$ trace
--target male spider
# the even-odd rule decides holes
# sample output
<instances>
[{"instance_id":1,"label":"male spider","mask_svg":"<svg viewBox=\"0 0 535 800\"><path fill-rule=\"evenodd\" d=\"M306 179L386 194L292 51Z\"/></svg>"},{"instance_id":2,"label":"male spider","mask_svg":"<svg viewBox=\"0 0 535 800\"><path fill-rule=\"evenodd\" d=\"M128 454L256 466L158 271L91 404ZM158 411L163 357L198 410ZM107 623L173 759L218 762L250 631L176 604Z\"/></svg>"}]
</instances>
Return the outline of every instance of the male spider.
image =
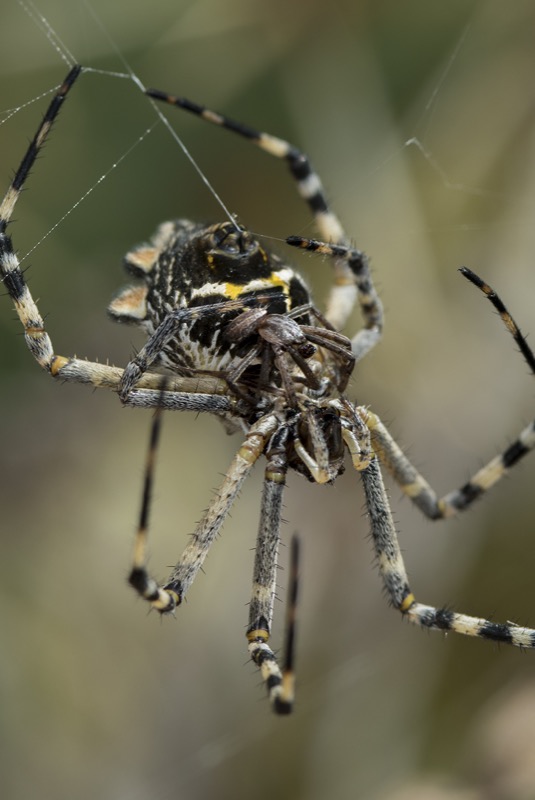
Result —
<instances>
[{"instance_id":1,"label":"male spider","mask_svg":"<svg viewBox=\"0 0 535 800\"><path fill-rule=\"evenodd\" d=\"M289 236L287 244L330 257L335 278L324 316L316 309L301 277L279 257L265 250L252 234L232 220L210 226L179 219L160 226L149 244L139 246L126 255L126 269L141 282L120 292L108 308L114 319L139 325L149 334L146 344L124 369L56 355L36 305L28 289L6 229L29 172L68 93L82 69L74 66L53 98L0 206L0 264L3 280L23 325L27 345L41 367L59 381L74 381L114 390L126 405L157 409L152 428L141 515L129 583L161 614L174 611L188 591L244 481L261 454L267 456L247 632L249 654L261 671L275 712L291 712L294 697L292 660L297 578L297 541L292 544L292 567L286 652L282 672L268 643L272 620L282 499L286 473L290 467L316 483L332 482L342 473L346 448L362 480L379 569L392 604L410 621L423 627L452 631L524 647L535 647L535 630L508 622L502 624L417 603L410 589L379 467L380 461L412 501L430 519L445 518L467 508L535 446L535 422L524 429L514 443L475 474L465 485L439 499L423 477L415 470L373 411L350 402L343 394L354 365L380 340L383 321L382 307L370 277L366 255L348 245L344 231L326 201L322 185L306 156L287 142L245 126L188 101L148 89L149 96L184 109L248 139L272 155L287 162L299 192L313 214L322 241ZM155 452L162 408L209 412L220 416L229 432L240 430L244 439L219 489L165 585L160 586L146 570L147 522ZM497 294L473 273L463 267L462 274L483 291L499 313L534 374L535 357ZM365 324L350 340L338 333L357 301Z\"/></svg>"}]
</instances>

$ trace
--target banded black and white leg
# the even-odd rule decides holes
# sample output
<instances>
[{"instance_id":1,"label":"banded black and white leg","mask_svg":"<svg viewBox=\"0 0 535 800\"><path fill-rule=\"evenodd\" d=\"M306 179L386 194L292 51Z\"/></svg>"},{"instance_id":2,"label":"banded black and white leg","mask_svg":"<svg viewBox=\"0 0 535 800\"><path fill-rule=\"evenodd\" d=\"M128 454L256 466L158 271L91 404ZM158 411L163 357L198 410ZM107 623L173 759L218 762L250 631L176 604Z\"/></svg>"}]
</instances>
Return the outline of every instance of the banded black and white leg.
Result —
<instances>
[{"instance_id":1,"label":"banded black and white leg","mask_svg":"<svg viewBox=\"0 0 535 800\"><path fill-rule=\"evenodd\" d=\"M519 461L535 448L535 420L523 429L515 440L504 451L493 458L473 475L464 485L440 498L424 478L413 466L376 415L363 410L374 448L382 463L390 473L403 491L427 517L434 520L452 516L470 507L474 501L500 481ZM535 356L518 326L501 299L492 288L468 268L461 268L462 274L483 292L498 312L506 328L513 338L531 371L535 376Z\"/></svg>"},{"instance_id":2,"label":"banded black and white leg","mask_svg":"<svg viewBox=\"0 0 535 800\"><path fill-rule=\"evenodd\" d=\"M358 331L351 339L352 351L356 362L362 359L377 343L381 337L383 324L383 309L372 281L367 258L363 252L345 245L329 244L325 242L298 236L291 236L286 239L287 244L296 248L339 259L343 259L351 271L357 288L359 304L364 318L364 327Z\"/></svg>"},{"instance_id":3,"label":"banded black and white leg","mask_svg":"<svg viewBox=\"0 0 535 800\"><path fill-rule=\"evenodd\" d=\"M535 447L535 422L530 423L507 449L493 458L473 475L463 486L440 497L436 493L427 481L411 463L378 417L370 411L362 411L367 414L367 423L370 429L373 446L382 463L403 491L410 499L429 519L436 520L450 517L469 508L474 502L497 483L526 455Z\"/></svg>"},{"instance_id":4,"label":"banded black and white leg","mask_svg":"<svg viewBox=\"0 0 535 800\"><path fill-rule=\"evenodd\" d=\"M327 306L326 317L337 330L343 328L357 300L364 319L364 328L362 333L354 338L354 352L357 358L362 358L380 340L383 324L383 314L382 305L372 281L366 255L348 246L348 238L338 218L329 206L321 180L313 168L307 156L287 141L258 130L220 114L187 99L149 88L146 93L151 97L190 112L209 122L235 133L247 139L269 154L286 162L295 181L300 195L310 208L323 242L306 248L327 256L332 259L334 274L333 284ZM314 242L291 236L287 243L304 248L303 242Z\"/></svg>"},{"instance_id":5,"label":"banded black and white leg","mask_svg":"<svg viewBox=\"0 0 535 800\"><path fill-rule=\"evenodd\" d=\"M511 622L496 623L486 619L458 613L446 608L438 608L417 602L410 587L384 485L378 459L374 458L366 469L361 472L370 522L373 542L381 576L392 604L412 623L422 627L454 632L465 635L514 645L523 648L535 648L535 629L519 626Z\"/></svg>"},{"instance_id":6,"label":"banded black and white leg","mask_svg":"<svg viewBox=\"0 0 535 800\"><path fill-rule=\"evenodd\" d=\"M147 525L156 449L157 445L161 410L157 410L152 429L145 474L143 499L139 525L135 541L133 565L129 581L139 594L149 601L154 608L162 613L173 611L182 601L202 566L206 557L248 474L264 450L267 441L279 424L274 415L264 416L251 427L228 469L224 479L192 535L188 544L165 584L161 586L148 574L146 560L148 529Z\"/></svg>"},{"instance_id":7,"label":"banded black and white leg","mask_svg":"<svg viewBox=\"0 0 535 800\"><path fill-rule=\"evenodd\" d=\"M35 134L28 147L0 205L0 275L13 303L24 330L24 337L28 348L40 367L57 380L89 384L95 387L118 391L124 370L109 365L56 354L42 316L26 282L11 237L7 232L18 200L23 190L31 170L71 89L82 72L82 67L75 65L68 73L52 99ZM135 391L125 400L127 404L146 408L157 407L162 397L166 407L222 414L228 414L235 402L234 398L224 397L229 392L225 382L208 376L185 378L176 377L168 381L168 386L164 395L160 394L161 375L147 373L142 376Z\"/></svg>"},{"instance_id":8,"label":"banded black and white leg","mask_svg":"<svg viewBox=\"0 0 535 800\"><path fill-rule=\"evenodd\" d=\"M280 714L291 713L294 700L293 648L295 621L295 609L297 598L297 570L298 544L295 536L292 543L287 621L287 635L282 672L275 655L268 642L270 638L276 589L276 581L283 493L288 466L287 461L287 440L292 434L289 426L283 426L273 436L266 454L267 462L265 471L259 527L256 543L252 592L247 632L248 648L251 658L260 669L273 709Z\"/></svg>"},{"instance_id":9,"label":"banded black and white leg","mask_svg":"<svg viewBox=\"0 0 535 800\"><path fill-rule=\"evenodd\" d=\"M287 714L291 712L294 699L293 648L295 631L295 610L297 598L298 542L293 540L291 550L286 641L282 670L273 651L268 644L273 616L282 501L287 465L284 447L289 431L287 426L275 431L279 424L273 416L264 417L253 426L230 466L223 482L192 536L182 555L165 584L159 584L147 571L148 525L155 465L163 408L161 403L154 414L146 463L140 520L135 540L133 562L128 582L151 606L162 614L171 613L180 605L206 558L234 501L251 469L265 449L267 440L272 437L268 451L259 528L256 547L252 595L247 633L249 654L260 670L268 691L270 701L276 713Z\"/></svg>"},{"instance_id":10,"label":"banded black and white leg","mask_svg":"<svg viewBox=\"0 0 535 800\"><path fill-rule=\"evenodd\" d=\"M68 94L81 72L81 66L76 66L71 69L50 103L39 127L28 147L0 206L0 268L3 282L11 298L24 329L25 341L31 353L42 368L54 375L63 364L63 360L54 353L51 341L45 329L43 319L32 297L24 278L11 238L6 232L7 227L11 221L14 210L30 171L51 130L53 124Z\"/></svg>"}]
</instances>

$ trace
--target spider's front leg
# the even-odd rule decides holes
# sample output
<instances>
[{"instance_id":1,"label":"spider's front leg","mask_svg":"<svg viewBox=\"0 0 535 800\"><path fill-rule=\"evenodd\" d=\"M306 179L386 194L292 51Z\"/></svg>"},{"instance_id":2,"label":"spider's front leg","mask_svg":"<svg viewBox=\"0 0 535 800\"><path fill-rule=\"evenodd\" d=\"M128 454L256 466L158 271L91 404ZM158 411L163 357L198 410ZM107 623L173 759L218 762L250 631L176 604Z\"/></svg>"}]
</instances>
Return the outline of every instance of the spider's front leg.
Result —
<instances>
[{"instance_id":1,"label":"spider's front leg","mask_svg":"<svg viewBox=\"0 0 535 800\"><path fill-rule=\"evenodd\" d=\"M64 81L52 99L40 125L19 166L8 190L0 206L0 272L4 284L11 298L24 329L24 335L27 346L40 366L54 376L67 360L58 356L54 352L51 340L45 328L43 319L25 281L11 238L6 232L7 227L10 222L17 202L36 159L48 136L68 93L83 69L77 64L69 72Z\"/></svg>"},{"instance_id":2,"label":"spider's front leg","mask_svg":"<svg viewBox=\"0 0 535 800\"><path fill-rule=\"evenodd\" d=\"M515 440L503 452L498 454L480 469L462 486L440 497L410 462L378 417L371 412L367 412L367 424L370 431L374 448L383 464L391 474L402 490L429 519L437 520L452 516L467 509L479 498L502 479L515 465L535 448L535 420L523 429ZM479 288L495 308L509 333L513 338L530 370L535 376L535 356L517 324L496 292L484 281L469 269L464 267L459 270L469 281Z\"/></svg>"},{"instance_id":3,"label":"spider's front leg","mask_svg":"<svg viewBox=\"0 0 535 800\"><path fill-rule=\"evenodd\" d=\"M353 283L357 289L357 296L364 322L364 327L355 334L351 341L352 351L355 361L359 361L376 345L382 336L383 322L383 307L372 281L367 257L363 252L344 245L331 244L313 239L308 239L298 236L291 236L286 239L287 244L307 251L325 255L344 263ZM331 299L331 305L342 304L344 300L344 294L334 294ZM327 312L327 319L337 318L336 311Z\"/></svg>"},{"instance_id":4,"label":"spider's front leg","mask_svg":"<svg viewBox=\"0 0 535 800\"><path fill-rule=\"evenodd\" d=\"M69 72L53 97L0 205L0 273L2 281L14 304L15 309L24 329L24 337L29 350L41 368L59 381L75 382L116 391L121 382L123 370L109 365L56 354L42 316L27 284L10 236L6 231L12 219L15 207L37 158L68 95L82 71L82 67L76 64ZM206 410L221 413L228 413L228 401L215 397L226 391L226 384L213 379L172 378L168 383L168 391L165 396L165 402L176 407L181 407L188 402L198 410ZM128 399L129 404L155 408L161 402L158 388L162 376L145 374L134 396ZM200 394L193 396L195 392L210 395L211 400Z\"/></svg>"}]
</instances>

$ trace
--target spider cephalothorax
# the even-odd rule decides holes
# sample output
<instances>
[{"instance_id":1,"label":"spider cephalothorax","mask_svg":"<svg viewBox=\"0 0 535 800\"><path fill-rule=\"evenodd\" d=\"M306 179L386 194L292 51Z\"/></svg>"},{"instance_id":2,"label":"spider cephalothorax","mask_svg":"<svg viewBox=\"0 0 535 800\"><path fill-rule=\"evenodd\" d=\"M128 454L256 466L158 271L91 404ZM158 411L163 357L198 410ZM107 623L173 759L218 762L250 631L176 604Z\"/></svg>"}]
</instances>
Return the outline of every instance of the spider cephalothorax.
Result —
<instances>
[{"instance_id":1,"label":"spider cephalothorax","mask_svg":"<svg viewBox=\"0 0 535 800\"><path fill-rule=\"evenodd\" d=\"M343 470L346 453L362 479L377 562L391 603L410 621L421 626L486 638L528 648L535 647L535 630L508 622L502 624L418 603L410 588L379 466L381 462L406 494L430 520L447 517L467 508L535 446L535 422L526 427L504 453L495 457L460 488L440 498L411 464L373 411L348 400L344 394L354 366L380 339L383 321L382 307L373 284L365 254L349 246L341 224L328 205L320 180L305 155L287 142L231 120L190 101L149 89L146 93L244 137L286 163L324 241L291 236L286 243L328 257L333 269L333 285L324 314L317 309L301 276L233 219L210 226L182 220L161 224L149 244L139 246L126 255L126 268L138 281L120 292L108 308L115 319L140 325L149 336L146 343L124 370L103 364L57 355L23 276L7 228L21 190L67 94L82 69L74 66L57 92L0 206L0 271L24 329L26 342L37 362L55 378L114 390L125 405L155 409L146 468L142 507L129 582L159 613L172 612L188 592L249 472L262 454L266 461L247 633L250 657L259 666L275 711L288 714L293 704L293 650L297 588L298 540L292 541L286 648L282 671L268 642L272 623L283 491L288 468L319 484L334 481ZM223 481L164 586L148 574L146 559L148 517L161 414L163 408L216 414L231 432L241 431L242 441ZM465 267L461 272L489 298L517 343L531 370L535 373L535 357L506 308L490 287ZM340 333L357 301L364 325L350 340Z\"/></svg>"}]
</instances>

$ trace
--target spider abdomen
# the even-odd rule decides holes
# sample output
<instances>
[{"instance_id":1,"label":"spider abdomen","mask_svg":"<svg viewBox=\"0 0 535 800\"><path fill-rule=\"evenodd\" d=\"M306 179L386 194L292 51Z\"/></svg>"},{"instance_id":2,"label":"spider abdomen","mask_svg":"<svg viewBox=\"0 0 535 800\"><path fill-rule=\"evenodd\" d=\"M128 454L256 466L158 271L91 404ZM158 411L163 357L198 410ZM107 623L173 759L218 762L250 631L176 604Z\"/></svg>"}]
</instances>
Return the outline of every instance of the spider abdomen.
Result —
<instances>
[{"instance_id":1,"label":"spider abdomen","mask_svg":"<svg viewBox=\"0 0 535 800\"><path fill-rule=\"evenodd\" d=\"M179 309L203 309L178 325L175 335L162 350L158 363L171 368L217 371L230 369L249 349L253 341L250 337L238 340L225 336L225 328L245 310L261 307L268 314L284 315L311 302L309 291L300 276L276 255L262 248L252 234L230 222L212 225L177 220L160 225L149 244L140 246L127 254L125 264L128 272L143 282L123 288L115 297L107 310L116 321L140 325L150 337L165 320ZM311 325L310 317L305 312L299 321ZM203 311L205 307L222 306L226 308Z\"/></svg>"}]
</instances>

